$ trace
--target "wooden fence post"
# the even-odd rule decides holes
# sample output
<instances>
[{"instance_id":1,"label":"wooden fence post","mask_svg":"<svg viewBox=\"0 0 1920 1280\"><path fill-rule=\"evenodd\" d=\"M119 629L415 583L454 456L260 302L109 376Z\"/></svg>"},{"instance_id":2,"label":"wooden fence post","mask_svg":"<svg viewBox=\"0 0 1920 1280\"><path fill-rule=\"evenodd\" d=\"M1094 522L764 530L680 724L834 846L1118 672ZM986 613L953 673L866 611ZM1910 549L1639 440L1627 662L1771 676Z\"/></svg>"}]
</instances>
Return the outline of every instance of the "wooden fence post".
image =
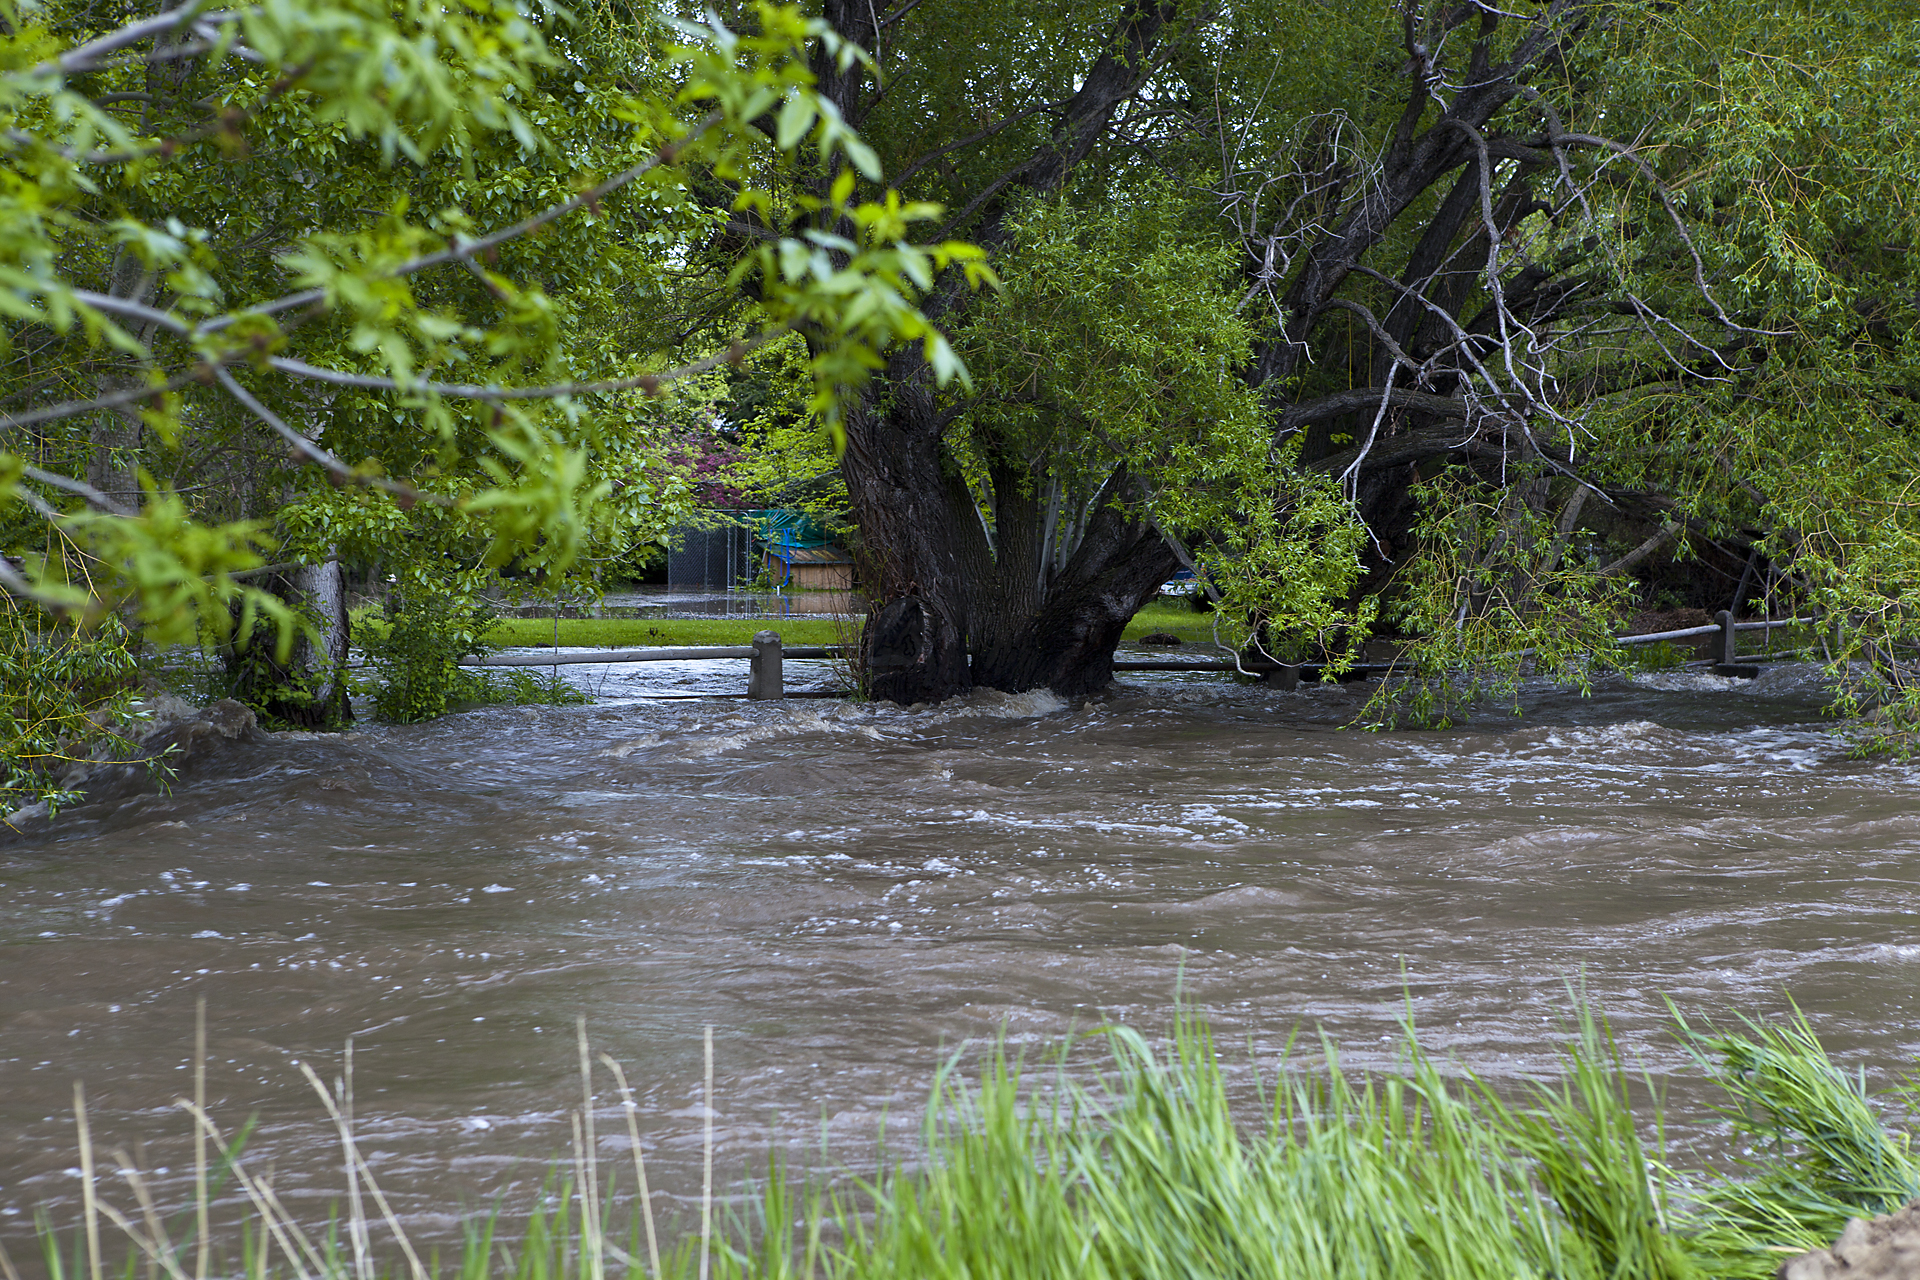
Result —
<instances>
[{"instance_id":1,"label":"wooden fence post","mask_svg":"<svg viewBox=\"0 0 1920 1280\"><path fill-rule=\"evenodd\" d=\"M783 649L780 634L767 630L756 633L752 639L753 656L751 661L747 698L757 700L779 700L784 698L783 663Z\"/></svg>"},{"instance_id":2,"label":"wooden fence post","mask_svg":"<svg viewBox=\"0 0 1920 1280\"><path fill-rule=\"evenodd\" d=\"M1265 683L1283 690L1292 690L1298 687L1300 675L1300 664L1282 664L1268 669L1265 674Z\"/></svg>"},{"instance_id":3,"label":"wooden fence post","mask_svg":"<svg viewBox=\"0 0 1920 1280\"><path fill-rule=\"evenodd\" d=\"M1737 651L1737 637L1734 614L1729 610L1721 610L1715 614L1715 620L1721 629L1721 648L1720 665L1730 666L1735 664Z\"/></svg>"}]
</instances>

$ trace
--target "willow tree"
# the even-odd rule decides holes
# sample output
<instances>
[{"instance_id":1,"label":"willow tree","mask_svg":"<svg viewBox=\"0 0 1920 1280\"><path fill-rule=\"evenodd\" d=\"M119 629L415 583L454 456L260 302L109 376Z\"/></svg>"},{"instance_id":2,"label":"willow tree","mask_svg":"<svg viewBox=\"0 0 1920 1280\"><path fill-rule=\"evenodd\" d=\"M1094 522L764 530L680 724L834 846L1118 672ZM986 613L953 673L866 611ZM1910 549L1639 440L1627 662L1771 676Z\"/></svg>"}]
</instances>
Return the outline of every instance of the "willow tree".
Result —
<instances>
[{"instance_id":1,"label":"willow tree","mask_svg":"<svg viewBox=\"0 0 1920 1280\"><path fill-rule=\"evenodd\" d=\"M1159 533L1130 505L1129 481L1112 468L1076 467L1074 475L1057 474L1035 451L1031 414L1018 441L984 417L961 424L967 405L942 401L935 367L904 349L895 352L845 418L844 474L869 563L867 577L876 604L865 633L871 684L876 695L906 701L943 698L981 681L1007 688L1053 687L1069 693L1102 685L1123 623L1178 563ZM974 8L951 3L903 4L890 9L828 0L823 17L842 36L874 51L874 63L820 70L821 91L875 148L903 191L949 210L946 223L1007 258L1021 216L1036 202L1064 195L1087 160L1110 141L1118 119L1159 76L1180 18L1173 5L1086 3L1004 12L984 23ZM965 321L968 290L946 281L924 303L930 318L952 327ZM1077 455L1100 447L1060 438Z\"/></svg>"},{"instance_id":2,"label":"willow tree","mask_svg":"<svg viewBox=\"0 0 1920 1280\"><path fill-rule=\"evenodd\" d=\"M1636 297L1660 298L1660 263L1693 264L1740 329L1731 339L1712 340L1698 313L1676 313L1691 344L1682 356L1696 376L1684 385L1642 358L1635 376L1622 376L1625 361L1593 365L1619 388L1593 420L1611 444L1592 477L1606 494L1649 502L1662 528L1718 539L1750 557L1744 592L1823 619L1816 654L1830 660L1848 709L1883 702L1885 740L1907 748L1920 717L1920 619L1912 605L1920 585L1920 513L1913 502L1912 479L1920 470L1920 138L1920 29L1909 5L1881 0L1854 5L1720 3L1658 11L1634 38L1621 35L1609 120L1650 136L1645 158L1676 216L1647 221L1635 265ZM1668 297L1677 271L1663 273Z\"/></svg>"},{"instance_id":3,"label":"willow tree","mask_svg":"<svg viewBox=\"0 0 1920 1280\"><path fill-rule=\"evenodd\" d=\"M1035 350L1002 352L1010 369L1026 359L1033 378L1000 378L979 397L942 396L925 361L899 350L847 418L845 472L854 509L875 562L869 644L876 690L901 699L941 698L976 683L1076 693L1105 683L1122 626L1198 542L1246 600L1245 618L1279 629L1361 628L1367 607L1336 608L1363 567L1359 533L1406 451L1377 438L1446 424L1517 458L1542 452L1549 354L1526 349L1570 289L1539 252L1485 253L1476 239L1503 246L1537 213L1541 166L1575 198L1588 148L1615 155L1601 138L1568 133L1570 112L1592 112L1593 89L1572 76L1546 93L1532 83L1569 66L1605 5L1557 0L1522 18L1474 4L1208 7L1130 2L980 24L963 5L826 5L828 22L876 51L876 64L822 77L822 88L882 151L903 188L951 208L950 226L992 250L1011 287L1034 268L1054 271L1031 295L1078 288L1084 305ZM1112 222L1155 202L1153 183L1171 184L1187 209L1158 266L1165 288L1144 287L1137 253L1124 284L1096 254L1039 268L1029 253L1044 208L1075 208ZM959 334L995 335L1026 323L956 287L934 292L927 312ZM1099 348L1102 386L1061 395L1060 383ZM1345 467L1326 464L1357 414L1373 418ZM1192 375L1201 365L1236 382L1243 397ZM1329 476L1346 486L1346 515L1330 501ZM1493 333L1503 359L1485 352L1474 328Z\"/></svg>"},{"instance_id":4,"label":"willow tree","mask_svg":"<svg viewBox=\"0 0 1920 1280\"><path fill-rule=\"evenodd\" d=\"M874 565L869 645L876 691L906 700L946 697L975 683L1076 693L1104 684L1123 623L1180 561L1204 558L1240 628L1287 657L1314 643L1349 648L1381 616L1408 637L1431 689L1464 663L1510 681L1524 661L1576 675L1607 642L1633 573L1654 557L1714 539L1772 572L1822 546L1795 578L1880 617L1897 598L1906 553L1872 534L1848 499L1903 471L1910 289L1912 29L1890 5L1784 11L1739 0L1674 7L1618 0L1556 0L1522 8L1425 0L1326 7L1294 1L1219 7L1124 0L1013 14L930 0L885 8L828 0L826 21L877 56L821 78L823 90L876 147L904 191L948 208L947 228L989 248L1008 289L994 298L937 286L927 304L981 374L972 395L943 392L918 354L896 350L846 418L845 477ZM1764 449L1815 429L1859 442L1842 475L1763 459ZM1850 379L1883 389L1877 419L1841 406ZM1758 424L1796 413L1816 384L1828 408L1782 433ZM1162 239L1116 252L1130 219ZM1195 374L1229 368L1244 397Z\"/></svg>"}]
</instances>

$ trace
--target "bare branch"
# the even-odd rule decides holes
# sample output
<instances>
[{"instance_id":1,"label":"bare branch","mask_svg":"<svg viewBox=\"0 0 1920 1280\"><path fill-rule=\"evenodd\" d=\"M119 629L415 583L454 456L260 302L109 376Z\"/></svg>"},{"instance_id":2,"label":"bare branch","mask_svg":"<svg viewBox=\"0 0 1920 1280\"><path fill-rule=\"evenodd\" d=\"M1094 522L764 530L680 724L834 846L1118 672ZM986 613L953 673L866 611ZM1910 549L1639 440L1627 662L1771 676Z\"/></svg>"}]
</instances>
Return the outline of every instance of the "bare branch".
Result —
<instances>
[{"instance_id":1,"label":"bare branch","mask_svg":"<svg viewBox=\"0 0 1920 1280\"><path fill-rule=\"evenodd\" d=\"M170 313L126 299L89 290L76 289L71 292L74 298L95 310L156 326L184 336L193 336L193 327Z\"/></svg>"},{"instance_id":2,"label":"bare branch","mask_svg":"<svg viewBox=\"0 0 1920 1280\"><path fill-rule=\"evenodd\" d=\"M1719 321L1727 328L1749 333L1763 333L1780 337L1780 332L1757 330L1740 325L1727 315L1714 296L1706 280L1704 262L1673 201L1667 186L1634 148L1611 139L1589 134L1563 133L1554 136L1550 141L1556 146L1568 144L1588 146L1605 150L1633 165L1651 185L1670 221L1689 253L1693 268L1693 281Z\"/></svg>"},{"instance_id":3,"label":"bare branch","mask_svg":"<svg viewBox=\"0 0 1920 1280\"><path fill-rule=\"evenodd\" d=\"M131 516L136 514L90 485L63 475L29 465L23 465L22 473L25 478L81 497L94 507L111 514L123 516Z\"/></svg>"},{"instance_id":4,"label":"bare branch","mask_svg":"<svg viewBox=\"0 0 1920 1280\"><path fill-rule=\"evenodd\" d=\"M1670 519L1651 536L1625 555L1598 571L1598 577L1607 578L1621 575L1635 567L1662 549L1681 531L1682 525L1679 520Z\"/></svg>"},{"instance_id":5,"label":"bare branch","mask_svg":"<svg viewBox=\"0 0 1920 1280\"><path fill-rule=\"evenodd\" d=\"M891 185L900 189L916 173L930 163L946 155L984 141L1007 128L1040 112L1057 109L1064 104L1048 102L1029 107L970 136L940 147L913 160L891 179Z\"/></svg>"},{"instance_id":6,"label":"bare branch","mask_svg":"<svg viewBox=\"0 0 1920 1280\"><path fill-rule=\"evenodd\" d=\"M1368 307L1351 300L1337 297L1327 300L1322 310L1339 309L1360 316L1371 333L1386 346L1396 365L1418 368L1419 364L1408 357Z\"/></svg>"},{"instance_id":7,"label":"bare branch","mask_svg":"<svg viewBox=\"0 0 1920 1280\"><path fill-rule=\"evenodd\" d=\"M1469 406L1464 399L1395 387L1365 387L1332 394L1289 407L1281 416L1278 434L1283 435L1313 423L1323 421L1375 405L1385 399L1391 407L1407 408L1445 418L1465 418Z\"/></svg>"},{"instance_id":8,"label":"bare branch","mask_svg":"<svg viewBox=\"0 0 1920 1280\"><path fill-rule=\"evenodd\" d=\"M123 50L148 39L188 26L207 38L217 33L217 24L237 21L241 15L235 11L216 11L196 16L194 3L187 3L152 17L135 22L64 53L54 60L40 64L25 74L29 76L57 75L71 77L102 69L107 59Z\"/></svg>"},{"instance_id":9,"label":"bare branch","mask_svg":"<svg viewBox=\"0 0 1920 1280\"><path fill-rule=\"evenodd\" d=\"M504 387L475 384L444 383L425 380L405 382L390 378L331 370L286 357L268 357L268 365L291 375L338 386L401 392L426 393L484 401L509 401L625 391L639 389L652 396L660 384L696 376L725 364L734 363L790 331L784 323L768 329L750 341L735 344L728 349L679 368L616 379L523 387Z\"/></svg>"},{"instance_id":10,"label":"bare branch","mask_svg":"<svg viewBox=\"0 0 1920 1280\"><path fill-rule=\"evenodd\" d=\"M1579 483L1567 500L1557 521L1555 537L1549 547L1536 576L1543 576L1552 571L1560 562L1570 542L1584 504L1594 490L1589 484Z\"/></svg>"},{"instance_id":11,"label":"bare branch","mask_svg":"<svg viewBox=\"0 0 1920 1280\"><path fill-rule=\"evenodd\" d=\"M102 409L111 408L159 396L176 390L200 378L201 372L197 369L176 375L162 384L130 388L84 401L68 401L41 409L14 414L0 414L0 431L9 430L72 417Z\"/></svg>"}]
</instances>

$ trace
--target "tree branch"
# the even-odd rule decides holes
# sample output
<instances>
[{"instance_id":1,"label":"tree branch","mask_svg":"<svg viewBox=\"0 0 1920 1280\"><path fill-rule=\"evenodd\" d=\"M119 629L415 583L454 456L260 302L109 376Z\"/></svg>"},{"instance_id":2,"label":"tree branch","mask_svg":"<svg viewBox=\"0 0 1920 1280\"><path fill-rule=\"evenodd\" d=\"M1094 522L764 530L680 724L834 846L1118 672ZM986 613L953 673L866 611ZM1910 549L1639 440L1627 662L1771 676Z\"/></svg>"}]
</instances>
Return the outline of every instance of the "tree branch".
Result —
<instances>
[{"instance_id":1,"label":"tree branch","mask_svg":"<svg viewBox=\"0 0 1920 1280\"><path fill-rule=\"evenodd\" d=\"M1614 577L1625 573L1638 565L1660 550L1682 530L1681 521L1670 519L1657 531L1642 543L1614 562L1600 569L1597 576L1601 578Z\"/></svg>"},{"instance_id":2,"label":"tree branch","mask_svg":"<svg viewBox=\"0 0 1920 1280\"><path fill-rule=\"evenodd\" d=\"M25 74L33 77L55 75L71 77L102 69L105 59L142 41L189 25L207 39L215 39L217 24L237 21L241 15L236 11L217 11L196 16L194 3L189 2L150 18L138 21L64 53L56 59L38 65Z\"/></svg>"},{"instance_id":3,"label":"tree branch","mask_svg":"<svg viewBox=\"0 0 1920 1280\"><path fill-rule=\"evenodd\" d=\"M288 357L268 357L267 364L290 375L338 386L366 389L433 394L484 401L509 401L636 390L654 395L659 384L695 376L726 364L734 363L790 331L784 323L768 329L747 342L736 342L727 350L679 368L609 380L516 387L447 383L424 380L405 382L387 377L330 370Z\"/></svg>"},{"instance_id":4,"label":"tree branch","mask_svg":"<svg viewBox=\"0 0 1920 1280\"><path fill-rule=\"evenodd\" d=\"M1468 404L1459 398L1401 388L1367 387L1334 393L1292 406L1282 414L1276 435L1283 435L1309 425L1379 404L1384 397L1391 408L1407 408L1445 418L1464 420L1468 412Z\"/></svg>"},{"instance_id":5,"label":"tree branch","mask_svg":"<svg viewBox=\"0 0 1920 1280\"><path fill-rule=\"evenodd\" d=\"M429 493L383 478L362 476L329 451L324 449L287 424L236 381L225 367L216 367L214 372L223 387L244 407L291 444L297 451L320 465L342 483L357 483L380 489L410 502L424 500L433 505L449 508L458 506L455 499L442 495Z\"/></svg>"}]
</instances>

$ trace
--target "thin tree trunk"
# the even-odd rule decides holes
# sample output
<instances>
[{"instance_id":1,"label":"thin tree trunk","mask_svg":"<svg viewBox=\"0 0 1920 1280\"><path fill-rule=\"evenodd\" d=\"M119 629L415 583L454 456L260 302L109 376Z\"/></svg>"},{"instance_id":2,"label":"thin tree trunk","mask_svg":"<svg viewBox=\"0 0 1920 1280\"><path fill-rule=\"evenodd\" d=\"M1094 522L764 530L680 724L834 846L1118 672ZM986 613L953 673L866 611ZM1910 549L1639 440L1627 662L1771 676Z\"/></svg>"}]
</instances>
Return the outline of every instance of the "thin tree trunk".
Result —
<instances>
[{"instance_id":1,"label":"thin tree trunk","mask_svg":"<svg viewBox=\"0 0 1920 1280\"><path fill-rule=\"evenodd\" d=\"M144 426L138 401L95 411L89 426L89 453L86 472L88 484L125 507L136 510L142 505L138 475ZM156 279L124 245L115 252L110 272L109 292L112 296L144 304L152 302ZM144 385L144 368L126 355L114 354L105 357L95 379L95 395L106 397ZM143 342L151 340L151 332L141 326L132 335Z\"/></svg>"}]
</instances>

